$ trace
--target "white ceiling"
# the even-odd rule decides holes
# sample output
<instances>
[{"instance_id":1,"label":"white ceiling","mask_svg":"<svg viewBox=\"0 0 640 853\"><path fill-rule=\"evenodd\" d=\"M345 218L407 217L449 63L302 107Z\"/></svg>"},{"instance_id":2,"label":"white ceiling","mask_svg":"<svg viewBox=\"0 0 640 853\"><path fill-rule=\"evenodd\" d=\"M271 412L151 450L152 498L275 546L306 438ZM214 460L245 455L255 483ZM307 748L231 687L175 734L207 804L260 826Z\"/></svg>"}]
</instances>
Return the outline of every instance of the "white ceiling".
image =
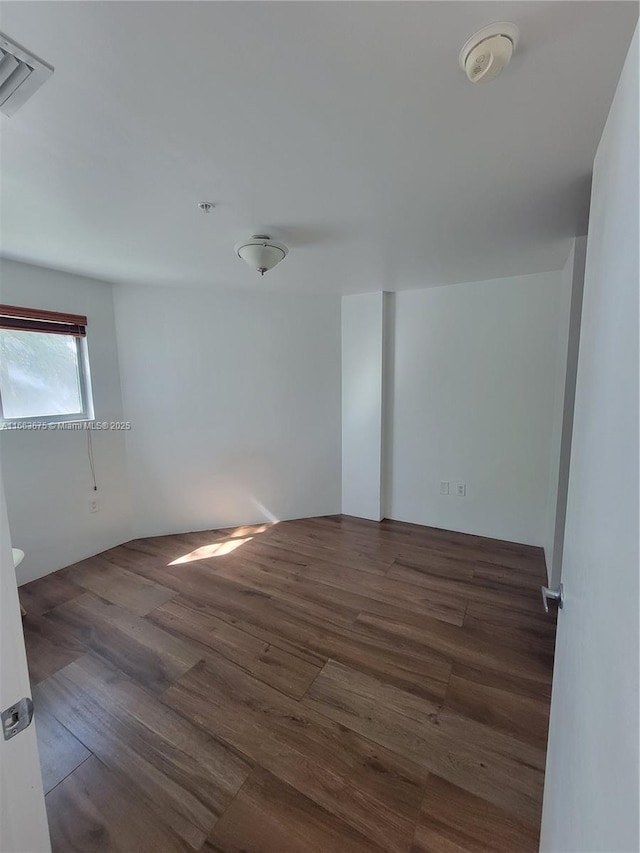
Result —
<instances>
[{"instance_id":1,"label":"white ceiling","mask_svg":"<svg viewBox=\"0 0 640 853\"><path fill-rule=\"evenodd\" d=\"M115 281L332 292L411 288L559 269L567 258L568 238L585 230L591 164L638 14L635 2L2 2L0 29L56 67L54 75L18 113L2 120L2 251L5 256ZM493 83L470 85L457 63L459 48L477 28L502 19L519 26L522 40L509 68ZM290 256L262 280L234 255L233 242L258 230L286 241ZM196 208L199 200L215 201L217 209L207 216Z\"/></svg>"}]
</instances>

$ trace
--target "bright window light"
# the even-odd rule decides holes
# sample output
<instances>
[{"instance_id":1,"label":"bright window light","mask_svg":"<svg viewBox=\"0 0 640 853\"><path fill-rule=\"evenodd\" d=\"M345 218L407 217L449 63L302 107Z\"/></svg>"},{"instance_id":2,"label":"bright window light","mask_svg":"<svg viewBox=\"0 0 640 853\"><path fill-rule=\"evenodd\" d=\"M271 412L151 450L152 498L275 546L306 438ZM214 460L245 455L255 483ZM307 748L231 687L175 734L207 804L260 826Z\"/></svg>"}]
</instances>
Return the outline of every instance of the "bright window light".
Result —
<instances>
[{"instance_id":1,"label":"bright window light","mask_svg":"<svg viewBox=\"0 0 640 853\"><path fill-rule=\"evenodd\" d=\"M70 326L63 325L54 332L13 328L0 328L0 425L6 427L12 424L31 423L50 423L91 420L93 416L86 337L77 333L65 333Z\"/></svg>"}]
</instances>

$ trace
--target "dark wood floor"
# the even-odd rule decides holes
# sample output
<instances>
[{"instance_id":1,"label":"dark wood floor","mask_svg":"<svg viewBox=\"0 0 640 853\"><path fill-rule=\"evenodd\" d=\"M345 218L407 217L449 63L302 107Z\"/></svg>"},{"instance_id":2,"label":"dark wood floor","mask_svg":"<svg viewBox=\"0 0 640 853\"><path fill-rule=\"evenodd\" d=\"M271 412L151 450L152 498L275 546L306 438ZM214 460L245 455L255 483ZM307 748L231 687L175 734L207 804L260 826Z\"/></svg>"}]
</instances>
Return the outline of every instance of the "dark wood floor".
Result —
<instances>
[{"instance_id":1,"label":"dark wood floor","mask_svg":"<svg viewBox=\"0 0 640 853\"><path fill-rule=\"evenodd\" d=\"M133 541L20 588L27 615L24 622L53 847L59 853L201 851L208 853L458 853L466 851L537 851L555 634L555 621L541 612L539 586L544 580L544 558L539 549L395 522L376 523L338 516L233 530L192 533Z\"/></svg>"}]
</instances>

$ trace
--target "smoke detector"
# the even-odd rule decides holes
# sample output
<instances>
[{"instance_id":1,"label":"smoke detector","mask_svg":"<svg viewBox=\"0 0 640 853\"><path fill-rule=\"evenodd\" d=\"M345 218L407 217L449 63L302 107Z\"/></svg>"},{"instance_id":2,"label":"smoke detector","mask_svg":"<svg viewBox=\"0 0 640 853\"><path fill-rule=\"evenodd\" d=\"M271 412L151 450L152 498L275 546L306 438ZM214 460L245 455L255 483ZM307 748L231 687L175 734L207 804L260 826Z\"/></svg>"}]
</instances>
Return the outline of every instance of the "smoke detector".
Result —
<instances>
[{"instance_id":1,"label":"smoke detector","mask_svg":"<svg viewBox=\"0 0 640 853\"><path fill-rule=\"evenodd\" d=\"M287 247L273 240L268 235L253 235L252 237L236 244L235 249L237 256L254 268L262 275L274 267L284 259L288 253Z\"/></svg>"},{"instance_id":2,"label":"smoke detector","mask_svg":"<svg viewBox=\"0 0 640 853\"><path fill-rule=\"evenodd\" d=\"M486 82L495 78L509 63L518 40L519 33L517 28L514 24L503 22L486 26L474 34L464 45L459 55L459 64L471 82Z\"/></svg>"},{"instance_id":3,"label":"smoke detector","mask_svg":"<svg viewBox=\"0 0 640 853\"><path fill-rule=\"evenodd\" d=\"M53 68L5 36L0 33L0 112L7 116L13 115L34 93L48 78L53 72Z\"/></svg>"}]
</instances>

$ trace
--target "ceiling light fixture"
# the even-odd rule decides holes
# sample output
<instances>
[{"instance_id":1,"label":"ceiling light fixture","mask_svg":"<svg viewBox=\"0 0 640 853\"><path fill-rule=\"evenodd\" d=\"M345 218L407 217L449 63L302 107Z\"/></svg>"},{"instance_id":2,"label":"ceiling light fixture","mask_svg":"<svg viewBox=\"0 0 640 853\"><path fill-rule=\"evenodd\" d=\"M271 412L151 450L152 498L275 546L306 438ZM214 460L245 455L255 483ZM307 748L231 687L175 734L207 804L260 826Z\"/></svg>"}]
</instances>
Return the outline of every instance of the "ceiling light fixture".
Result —
<instances>
[{"instance_id":1,"label":"ceiling light fixture","mask_svg":"<svg viewBox=\"0 0 640 853\"><path fill-rule=\"evenodd\" d=\"M472 83L492 81L508 64L517 45L519 33L518 29L514 24L503 22L486 26L474 34L465 44L459 54L459 65Z\"/></svg>"},{"instance_id":2,"label":"ceiling light fixture","mask_svg":"<svg viewBox=\"0 0 640 853\"><path fill-rule=\"evenodd\" d=\"M287 247L273 240L268 235L253 235L252 237L236 244L235 249L236 255L263 275L274 267L284 259L288 253Z\"/></svg>"}]
</instances>

